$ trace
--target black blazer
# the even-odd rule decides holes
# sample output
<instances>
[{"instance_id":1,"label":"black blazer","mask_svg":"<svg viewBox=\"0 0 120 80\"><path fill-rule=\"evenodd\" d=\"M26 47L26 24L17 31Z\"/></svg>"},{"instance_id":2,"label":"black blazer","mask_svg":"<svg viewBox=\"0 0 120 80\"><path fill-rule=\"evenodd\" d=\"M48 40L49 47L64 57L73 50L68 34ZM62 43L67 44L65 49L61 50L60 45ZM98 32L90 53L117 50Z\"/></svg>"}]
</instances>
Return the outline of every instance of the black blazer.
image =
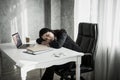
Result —
<instances>
[{"instance_id":1,"label":"black blazer","mask_svg":"<svg viewBox=\"0 0 120 80\"><path fill-rule=\"evenodd\" d=\"M65 47L66 48L71 49L76 51L81 52L81 50L79 46L68 36L66 31L63 29L59 30L53 30L53 33L57 39L56 39L49 43L50 47L57 48ZM39 38L35 41L39 44L41 44L42 41L45 41L40 38Z\"/></svg>"}]
</instances>

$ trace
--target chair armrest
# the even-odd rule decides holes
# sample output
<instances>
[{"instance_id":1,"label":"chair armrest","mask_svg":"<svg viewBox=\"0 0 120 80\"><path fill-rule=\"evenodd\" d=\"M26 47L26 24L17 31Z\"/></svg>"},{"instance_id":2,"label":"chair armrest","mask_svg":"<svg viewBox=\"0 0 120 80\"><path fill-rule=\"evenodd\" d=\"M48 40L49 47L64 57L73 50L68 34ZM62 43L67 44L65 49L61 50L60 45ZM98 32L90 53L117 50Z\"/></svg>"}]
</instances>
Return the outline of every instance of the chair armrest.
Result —
<instances>
[{"instance_id":1,"label":"chair armrest","mask_svg":"<svg viewBox=\"0 0 120 80\"><path fill-rule=\"evenodd\" d=\"M92 57L92 54L90 53L84 53L84 56L91 55Z\"/></svg>"},{"instance_id":2,"label":"chair armrest","mask_svg":"<svg viewBox=\"0 0 120 80\"><path fill-rule=\"evenodd\" d=\"M92 66L94 62L93 61L93 55L90 53L84 53L84 56L82 56L82 62L81 66L86 66L87 67L88 66Z\"/></svg>"}]
</instances>

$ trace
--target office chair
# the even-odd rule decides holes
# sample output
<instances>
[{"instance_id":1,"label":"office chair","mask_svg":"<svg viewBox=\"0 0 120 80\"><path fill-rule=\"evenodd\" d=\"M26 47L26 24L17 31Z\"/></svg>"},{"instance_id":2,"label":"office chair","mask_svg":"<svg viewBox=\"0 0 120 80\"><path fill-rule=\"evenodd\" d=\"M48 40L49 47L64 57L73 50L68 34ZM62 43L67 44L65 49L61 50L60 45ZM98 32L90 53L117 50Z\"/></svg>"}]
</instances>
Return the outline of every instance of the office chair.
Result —
<instances>
[{"instance_id":1,"label":"office chair","mask_svg":"<svg viewBox=\"0 0 120 80\"><path fill-rule=\"evenodd\" d=\"M80 72L83 73L89 72L94 70L94 60L96 49L97 40L98 34L98 29L97 24L87 23L80 23L79 26L78 34L76 42L79 46L84 54L84 57L83 55L82 60L80 68L81 69ZM75 80L74 75L75 77L75 70L76 70L74 66L73 68L65 70L63 69L56 70L55 73L61 77L60 80L64 80L62 79L69 80ZM81 80L84 80L83 76L82 78L81 76Z\"/></svg>"}]
</instances>

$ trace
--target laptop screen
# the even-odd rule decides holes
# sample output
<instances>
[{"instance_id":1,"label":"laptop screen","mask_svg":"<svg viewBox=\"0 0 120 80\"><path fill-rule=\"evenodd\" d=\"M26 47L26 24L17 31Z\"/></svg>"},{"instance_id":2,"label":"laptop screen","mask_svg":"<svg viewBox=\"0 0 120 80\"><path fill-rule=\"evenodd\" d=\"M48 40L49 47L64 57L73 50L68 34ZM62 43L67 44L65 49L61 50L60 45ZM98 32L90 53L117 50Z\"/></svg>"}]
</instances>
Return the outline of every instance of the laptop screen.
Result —
<instances>
[{"instance_id":1,"label":"laptop screen","mask_svg":"<svg viewBox=\"0 0 120 80\"><path fill-rule=\"evenodd\" d=\"M22 44L22 42L18 33L16 33L12 35L14 41L17 48L21 46Z\"/></svg>"}]
</instances>

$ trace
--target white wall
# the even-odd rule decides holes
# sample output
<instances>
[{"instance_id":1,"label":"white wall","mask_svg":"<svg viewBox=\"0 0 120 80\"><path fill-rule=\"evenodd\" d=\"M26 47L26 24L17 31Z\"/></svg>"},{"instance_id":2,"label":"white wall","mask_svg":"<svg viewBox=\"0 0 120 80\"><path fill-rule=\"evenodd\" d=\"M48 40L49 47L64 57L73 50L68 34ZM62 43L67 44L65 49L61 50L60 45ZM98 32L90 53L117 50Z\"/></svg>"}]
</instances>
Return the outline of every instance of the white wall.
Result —
<instances>
[{"instance_id":1,"label":"white wall","mask_svg":"<svg viewBox=\"0 0 120 80\"><path fill-rule=\"evenodd\" d=\"M61 0L51 0L51 29L60 29L61 27Z\"/></svg>"},{"instance_id":2,"label":"white wall","mask_svg":"<svg viewBox=\"0 0 120 80\"><path fill-rule=\"evenodd\" d=\"M74 34L74 0L51 0L51 3L50 4L51 8L45 9L45 0L5 0L0 0L0 20L1 40L2 43L11 42L12 38L11 37L12 34L16 32L19 32L20 35L23 41L24 41L26 36L29 36L32 40L37 38L39 34L39 30L44 27L46 27L45 23L47 23L48 22L44 19L51 19L49 24L46 25L50 26L50 28L54 29L58 29L62 28L66 29L69 35L73 38ZM49 12L44 10L49 10L50 12L52 13L45 14L45 12ZM44 17L48 15L48 17L46 18ZM50 2L49 0L46 0L46 1ZM51 9L51 11L50 10L48 9ZM50 14L52 15L49 15Z\"/></svg>"},{"instance_id":3,"label":"white wall","mask_svg":"<svg viewBox=\"0 0 120 80\"><path fill-rule=\"evenodd\" d=\"M44 0L0 0L0 28L1 32L0 37L2 43L11 42L12 38L11 40L11 35L16 32L19 32L20 35L23 41L24 41L26 36L30 36L31 39L36 39L38 37L39 31L42 27L44 27L45 24L44 19Z\"/></svg>"}]
</instances>

